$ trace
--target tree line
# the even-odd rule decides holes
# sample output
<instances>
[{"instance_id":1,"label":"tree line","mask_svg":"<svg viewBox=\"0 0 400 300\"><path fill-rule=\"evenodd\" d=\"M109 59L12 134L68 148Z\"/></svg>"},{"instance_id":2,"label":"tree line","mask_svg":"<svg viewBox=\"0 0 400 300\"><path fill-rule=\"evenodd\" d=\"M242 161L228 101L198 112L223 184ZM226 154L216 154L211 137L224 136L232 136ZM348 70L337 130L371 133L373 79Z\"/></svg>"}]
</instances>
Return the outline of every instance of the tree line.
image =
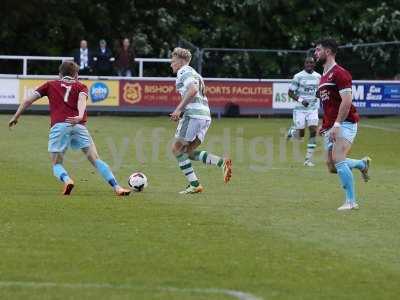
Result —
<instances>
[{"instance_id":1,"label":"tree line","mask_svg":"<svg viewBox=\"0 0 400 300\"><path fill-rule=\"evenodd\" d=\"M186 0L109 1L71 0L58 1L52 0L10 1L4 0L0 13L0 54L48 55L70 55L74 49L78 48L80 39L86 39L90 46L97 46L98 40L104 38L111 45L124 37L130 37L134 43L136 55L140 57L167 57L175 46L186 41L199 48L216 47L236 48L309 49L318 38L329 36L336 38L340 44L352 44L383 41L396 41L400 35L400 3L396 0L382 2L367 0L362 1L292 0L281 1L239 0L190 1ZM301 68L304 55L279 53L275 55L258 53L227 53L210 51L203 54L203 75L215 77L287 77ZM399 45L358 48L350 48L342 51L337 59L351 69L355 78L391 78L399 74ZM170 74L165 65L151 65L149 71L163 76ZM37 65L34 71L41 72L46 71L47 66L41 67Z\"/></svg>"}]
</instances>

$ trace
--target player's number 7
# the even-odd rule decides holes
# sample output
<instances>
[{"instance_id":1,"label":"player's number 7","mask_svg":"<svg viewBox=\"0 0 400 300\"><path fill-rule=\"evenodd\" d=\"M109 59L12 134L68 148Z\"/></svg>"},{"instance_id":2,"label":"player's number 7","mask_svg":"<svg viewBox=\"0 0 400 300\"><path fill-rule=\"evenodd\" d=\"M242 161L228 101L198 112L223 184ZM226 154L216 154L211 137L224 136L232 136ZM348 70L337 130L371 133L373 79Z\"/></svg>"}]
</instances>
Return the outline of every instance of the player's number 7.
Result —
<instances>
[{"instance_id":1,"label":"player's number 7","mask_svg":"<svg viewBox=\"0 0 400 300\"><path fill-rule=\"evenodd\" d=\"M64 97L64 102L68 102L68 99L72 86L68 86L68 85L61 84L61 86L65 88L66 90Z\"/></svg>"}]
</instances>

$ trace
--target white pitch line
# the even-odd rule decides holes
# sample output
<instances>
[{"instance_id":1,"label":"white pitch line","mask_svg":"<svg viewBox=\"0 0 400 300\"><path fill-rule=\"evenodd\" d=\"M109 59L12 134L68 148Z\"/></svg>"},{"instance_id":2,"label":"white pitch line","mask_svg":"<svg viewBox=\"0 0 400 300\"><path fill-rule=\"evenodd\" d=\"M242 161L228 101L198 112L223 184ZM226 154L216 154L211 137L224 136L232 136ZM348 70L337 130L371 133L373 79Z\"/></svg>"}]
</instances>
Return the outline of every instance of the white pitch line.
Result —
<instances>
[{"instance_id":1,"label":"white pitch line","mask_svg":"<svg viewBox=\"0 0 400 300\"><path fill-rule=\"evenodd\" d=\"M258 297L251 294L240 291L224 289L212 288L188 288L166 287L147 288L124 284L96 283L67 283L45 282L12 281L0 281L0 288L14 287L29 288L33 288L37 289L42 288L57 288L80 289L120 289L143 290L153 290L169 292L188 293L210 294L221 295L229 296L241 300L264 300Z\"/></svg>"},{"instance_id":2,"label":"white pitch line","mask_svg":"<svg viewBox=\"0 0 400 300\"><path fill-rule=\"evenodd\" d=\"M395 128L380 126L365 124L360 124L360 127L375 129L391 132L400 132L400 128Z\"/></svg>"}]
</instances>

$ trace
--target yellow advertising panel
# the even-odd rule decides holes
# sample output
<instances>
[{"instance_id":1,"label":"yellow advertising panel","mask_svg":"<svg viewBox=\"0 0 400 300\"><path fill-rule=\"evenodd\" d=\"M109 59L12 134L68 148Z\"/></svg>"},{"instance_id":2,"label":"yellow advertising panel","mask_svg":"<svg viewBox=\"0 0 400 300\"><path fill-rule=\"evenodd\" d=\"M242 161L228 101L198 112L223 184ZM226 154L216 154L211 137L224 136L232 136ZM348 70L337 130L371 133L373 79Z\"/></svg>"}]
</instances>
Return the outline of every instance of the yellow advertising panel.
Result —
<instances>
[{"instance_id":1,"label":"yellow advertising panel","mask_svg":"<svg viewBox=\"0 0 400 300\"><path fill-rule=\"evenodd\" d=\"M82 80L80 81L88 87L88 96L89 94L88 103L89 106L119 106L119 82L116 80ZM48 80L42 79L20 79L19 81L20 99L21 102L25 96L29 95L38 87L42 84ZM35 104L40 105L47 105L48 101L47 97L44 97L35 102Z\"/></svg>"},{"instance_id":2,"label":"yellow advertising panel","mask_svg":"<svg viewBox=\"0 0 400 300\"><path fill-rule=\"evenodd\" d=\"M20 91L19 92L20 98L20 102L22 102L27 96L31 95L34 90L42 84L46 82L46 80L40 79L41 80L25 79L20 79L19 82L19 87ZM48 100L47 97L43 97L35 102L35 104L39 104L46 105L48 104Z\"/></svg>"}]
</instances>

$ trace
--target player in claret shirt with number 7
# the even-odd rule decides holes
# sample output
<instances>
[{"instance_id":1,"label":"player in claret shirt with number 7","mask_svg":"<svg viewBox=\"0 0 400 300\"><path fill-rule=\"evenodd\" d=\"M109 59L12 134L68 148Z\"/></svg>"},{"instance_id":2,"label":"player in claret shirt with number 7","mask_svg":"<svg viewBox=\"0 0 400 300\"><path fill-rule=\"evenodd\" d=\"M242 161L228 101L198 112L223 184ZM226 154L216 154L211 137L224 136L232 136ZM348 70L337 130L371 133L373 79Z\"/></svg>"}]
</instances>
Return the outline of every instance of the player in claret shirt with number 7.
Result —
<instances>
[{"instance_id":1,"label":"player in claret shirt with number 7","mask_svg":"<svg viewBox=\"0 0 400 300\"><path fill-rule=\"evenodd\" d=\"M81 149L88 159L101 175L112 187L118 196L129 196L130 190L122 188L118 183L108 165L100 159L92 139L85 125L87 120L86 104L87 98L87 87L77 80L79 67L75 62L65 61L59 66L60 79L49 81L40 86L29 96L25 100L19 107L16 113L9 122L10 128L16 125L20 116L26 108L30 106L37 100L45 96L49 98L49 106L51 122L51 127L49 136L48 151L50 152L54 176L64 184L63 195L69 195L74 187L74 183L68 173L63 166L63 158L66 151L70 146L73 149Z\"/></svg>"},{"instance_id":2,"label":"player in claret shirt with number 7","mask_svg":"<svg viewBox=\"0 0 400 300\"><path fill-rule=\"evenodd\" d=\"M359 169L365 182L369 180L368 170L371 158L367 157L360 159L351 159L347 157L357 133L357 125L359 120L359 116L352 102L352 78L349 72L342 67L336 64L335 58L338 48L336 41L333 39L325 39L316 43L315 56L317 61L323 65L324 69L318 88L318 93L324 111L323 122L320 133L324 136L325 149L327 152L327 165L331 173L337 173L339 177L345 193L345 203L337 209L341 211L345 210L358 209L358 205L356 201L354 182L352 171L353 168Z\"/></svg>"}]
</instances>

